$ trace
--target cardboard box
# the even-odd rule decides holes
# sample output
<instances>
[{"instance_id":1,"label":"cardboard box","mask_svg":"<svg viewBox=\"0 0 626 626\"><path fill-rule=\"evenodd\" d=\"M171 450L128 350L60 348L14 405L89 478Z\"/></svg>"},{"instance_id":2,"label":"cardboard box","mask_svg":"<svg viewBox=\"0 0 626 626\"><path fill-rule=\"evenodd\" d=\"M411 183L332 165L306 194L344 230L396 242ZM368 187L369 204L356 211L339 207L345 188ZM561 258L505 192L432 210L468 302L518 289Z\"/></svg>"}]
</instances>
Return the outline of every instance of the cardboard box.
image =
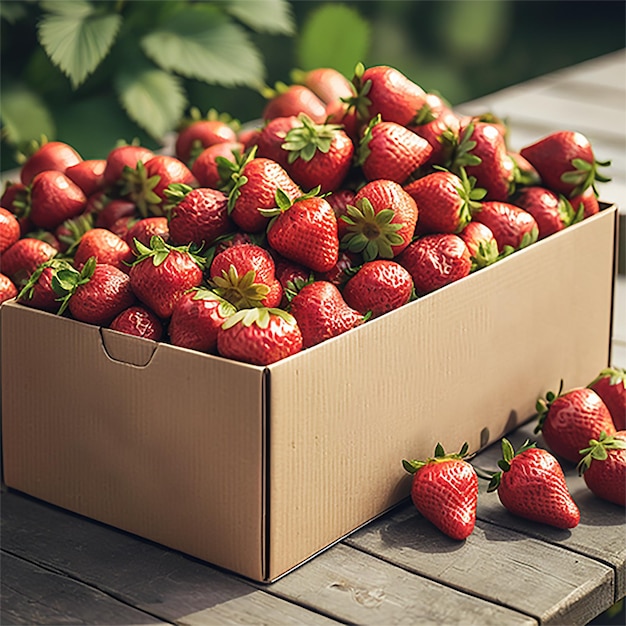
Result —
<instances>
[{"instance_id":1,"label":"cardboard box","mask_svg":"<svg viewBox=\"0 0 626 626\"><path fill-rule=\"evenodd\" d=\"M568 387L586 384L609 362L617 209L605 205L599 214L449 286L334 339L268 367L253 366L128 336L10 303L1 306L4 481L10 487L261 581L271 581L407 497L411 480L401 467L401 459L429 456L439 440L448 451L458 450L465 440L476 451L534 416L535 399L564 380Z\"/></svg>"}]
</instances>

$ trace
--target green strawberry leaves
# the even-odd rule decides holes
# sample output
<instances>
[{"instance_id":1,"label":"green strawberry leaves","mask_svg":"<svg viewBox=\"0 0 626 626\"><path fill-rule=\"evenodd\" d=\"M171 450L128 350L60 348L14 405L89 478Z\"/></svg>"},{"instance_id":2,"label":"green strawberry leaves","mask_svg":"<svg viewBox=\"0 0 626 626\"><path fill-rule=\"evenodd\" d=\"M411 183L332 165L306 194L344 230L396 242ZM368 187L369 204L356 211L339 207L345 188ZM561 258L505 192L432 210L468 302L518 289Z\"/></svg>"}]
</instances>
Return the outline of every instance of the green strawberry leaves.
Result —
<instances>
[{"instance_id":1,"label":"green strawberry leaves","mask_svg":"<svg viewBox=\"0 0 626 626\"><path fill-rule=\"evenodd\" d=\"M595 161L592 163L580 158L574 158L571 162L573 169L562 174L561 179L562 182L575 185L575 187L570 194L570 198L583 193L587 188L592 187L597 197L598 193L594 182L609 182L611 178L604 176L598 171L598 167L607 167L611 165L611 161Z\"/></svg>"},{"instance_id":2,"label":"green strawberry leaves","mask_svg":"<svg viewBox=\"0 0 626 626\"><path fill-rule=\"evenodd\" d=\"M402 462L403 467L409 474L414 474L427 464L451 460L462 460L466 458L468 454L469 448L468 442L465 442L458 453L446 453L441 443L439 441L436 445L433 456L423 460L411 460L403 459Z\"/></svg>"},{"instance_id":3,"label":"green strawberry leaves","mask_svg":"<svg viewBox=\"0 0 626 626\"><path fill-rule=\"evenodd\" d=\"M502 473L510 470L512 461L515 457L520 455L527 450L536 447L536 443L527 439L516 452L509 439L503 438L501 442L502 452L502 459L498 460L498 465L501 471L492 473L489 485L488 484L487 492L492 492L497 490L500 484L502 476ZM479 474L479 476L484 477Z\"/></svg>"},{"instance_id":4,"label":"green strawberry leaves","mask_svg":"<svg viewBox=\"0 0 626 626\"><path fill-rule=\"evenodd\" d=\"M341 125L327 124L315 124L305 113L301 113L297 116L302 125L291 129L287 132L284 143L280 146L289 152L288 158L288 162L292 163L299 158L307 162L311 161L317 152L328 153L331 147L333 141L338 131L342 129Z\"/></svg>"},{"instance_id":5,"label":"green strawberry leaves","mask_svg":"<svg viewBox=\"0 0 626 626\"><path fill-rule=\"evenodd\" d=\"M222 276L214 276L211 282L214 287L216 293L232 304L237 309L247 309L255 307L261 307L263 299L270 293L270 287L265 284L256 282L256 271L250 270L240 277L237 270L233 264L227 270L223 270Z\"/></svg>"},{"instance_id":6,"label":"green strawberry leaves","mask_svg":"<svg viewBox=\"0 0 626 626\"><path fill-rule=\"evenodd\" d=\"M593 461L605 461L608 457L608 450L621 450L626 449L626 441L613 435L608 435L603 430L597 439L590 439L588 447L580 450L580 454L584 455L578 464L577 468L579 475L583 475L589 468Z\"/></svg>"},{"instance_id":7,"label":"green strawberry leaves","mask_svg":"<svg viewBox=\"0 0 626 626\"><path fill-rule=\"evenodd\" d=\"M240 310L228 318L222 325L222 329L227 330L238 324L248 327L255 323L259 328L266 329L269 325L272 315L277 316L281 318L291 325L296 325L295 319L290 313L278 308L271 308L260 307Z\"/></svg>"},{"instance_id":8,"label":"green strawberry leaves","mask_svg":"<svg viewBox=\"0 0 626 626\"><path fill-rule=\"evenodd\" d=\"M559 397L560 397L563 391L564 382L562 378L556 395L553 391L547 391L545 399L541 397L537 399L535 407L537 414L538 422L533 431L535 434L541 431L551 405Z\"/></svg>"},{"instance_id":9,"label":"green strawberry leaves","mask_svg":"<svg viewBox=\"0 0 626 626\"><path fill-rule=\"evenodd\" d=\"M190 256L197 265L204 270L206 263L206 258L198 254L196 249L192 244L185 246L174 246L167 244L158 234L151 237L149 246L144 245L142 242L135 238L134 243L137 253L137 257L133 264L133 266L149 258L152 259L153 266L157 267L164 262L172 251L177 251L183 254Z\"/></svg>"}]
</instances>

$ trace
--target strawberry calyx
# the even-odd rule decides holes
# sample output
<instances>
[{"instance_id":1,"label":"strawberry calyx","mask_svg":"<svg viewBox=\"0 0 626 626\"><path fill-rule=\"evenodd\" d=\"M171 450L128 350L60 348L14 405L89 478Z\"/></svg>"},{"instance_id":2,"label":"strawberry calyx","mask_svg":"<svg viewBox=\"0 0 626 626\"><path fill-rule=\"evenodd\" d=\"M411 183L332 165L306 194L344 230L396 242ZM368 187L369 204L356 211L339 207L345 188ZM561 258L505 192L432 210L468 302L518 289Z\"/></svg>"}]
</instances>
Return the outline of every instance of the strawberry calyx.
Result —
<instances>
[{"instance_id":1,"label":"strawberry calyx","mask_svg":"<svg viewBox=\"0 0 626 626\"><path fill-rule=\"evenodd\" d=\"M237 324L241 324L246 327L256 324L260 328L264 329L268 327L271 319L272 315L280 317L290 325L296 325L296 320L292 315L283 309L262 307L254 307L256 308L241 309L229 317L222 325L222 329L227 330Z\"/></svg>"},{"instance_id":2,"label":"strawberry calyx","mask_svg":"<svg viewBox=\"0 0 626 626\"><path fill-rule=\"evenodd\" d=\"M288 163L292 163L299 158L307 162L311 161L318 151L324 153L329 152L333 141L338 132L342 130L342 126L334 124L316 124L309 116L304 113L299 113L298 118L302 125L290 129L285 136L285 141L281 145L282 148L289 152L288 159Z\"/></svg>"},{"instance_id":3,"label":"strawberry calyx","mask_svg":"<svg viewBox=\"0 0 626 626\"><path fill-rule=\"evenodd\" d=\"M587 385L588 388L592 388L596 383L605 378L609 378L609 383L611 386L619 384L626 386L626 369L617 367L608 367L601 370L596 378Z\"/></svg>"},{"instance_id":4,"label":"strawberry calyx","mask_svg":"<svg viewBox=\"0 0 626 626\"><path fill-rule=\"evenodd\" d=\"M163 207L164 211L168 212L182 201L194 188L184 183L170 183L164 191L164 195L168 201Z\"/></svg>"},{"instance_id":5,"label":"strawberry calyx","mask_svg":"<svg viewBox=\"0 0 626 626\"><path fill-rule=\"evenodd\" d=\"M231 264L227 270L222 270L222 276L216 276L212 278L211 283L214 287L215 292L234 306L237 310L255 308L261 307L263 299L270 293L270 286L263 283L259 283L255 282L256 276L256 270L250 270L240 277L235 266Z\"/></svg>"},{"instance_id":6,"label":"strawberry calyx","mask_svg":"<svg viewBox=\"0 0 626 626\"><path fill-rule=\"evenodd\" d=\"M258 210L264 217L275 218L290 209L297 202L317 197L324 197L319 195L321 189L321 185L319 185L309 191L297 197L292 200L281 188L277 188L275 195L276 207L266 209L258 208ZM273 220L268 223L267 231L271 228L274 220Z\"/></svg>"},{"instance_id":7,"label":"strawberry calyx","mask_svg":"<svg viewBox=\"0 0 626 626\"><path fill-rule=\"evenodd\" d=\"M373 137L372 129L383 120L381 116L382 115L378 114L372 118L365 129L359 142L354 161L354 165L358 167L362 166L367 160L371 153L371 149L369 148L369 144Z\"/></svg>"},{"instance_id":8,"label":"strawberry calyx","mask_svg":"<svg viewBox=\"0 0 626 626\"><path fill-rule=\"evenodd\" d=\"M403 467L409 474L414 474L426 465L433 463L438 463L453 460L463 460L468 456L469 446L468 442L465 442L458 453L446 453L441 443L437 443L434 451L434 455L424 460L411 460L403 459L402 462Z\"/></svg>"},{"instance_id":9,"label":"strawberry calyx","mask_svg":"<svg viewBox=\"0 0 626 626\"><path fill-rule=\"evenodd\" d=\"M135 265L151 257L154 266L157 267L163 263L167 258L171 251L176 251L187 255L203 270L206 264L206 258L198 254L193 243L186 246L173 246L165 242L161 236L157 235L153 235L150 240L150 244L148 247L136 238L134 238L134 245L137 252L137 257L133 263Z\"/></svg>"},{"instance_id":10,"label":"strawberry calyx","mask_svg":"<svg viewBox=\"0 0 626 626\"><path fill-rule=\"evenodd\" d=\"M529 449L536 447L536 443L527 439L516 451L508 439L503 438L501 443L502 449L502 458L496 463L501 471L491 473L482 471L478 472L479 477L486 478L490 473L490 482L486 492L492 492L497 490L500 484L503 472L509 471L511 467L511 462L513 459Z\"/></svg>"},{"instance_id":11,"label":"strawberry calyx","mask_svg":"<svg viewBox=\"0 0 626 626\"><path fill-rule=\"evenodd\" d=\"M459 175L462 168L469 166L475 166L481 164L482 160L479 156L475 155L470 152L476 147L477 142L471 138L475 128L475 124L472 120L467 126L464 131L459 137L455 139L454 149L447 165L449 170Z\"/></svg>"},{"instance_id":12,"label":"strawberry calyx","mask_svg":"<svg viewBox=\"0 0 626 626\"><path fill-rule=\"evenodd\" d=\"M363 63L359 62L355 67L353 77L351 81L354 87L356 95L349 97L339 99L347 105L349 109L355 108L358 120L363 121L369 119L369 108L372 103L368 96L371 89L372 83L371 78L363 82L363 76L365 72L365 67Z\"/></svg>"},{"instance_id":13,"label":"strawberry calyx","mask_svg":"<svg viewBox=\"0 0 626 626\"><path fill-rule=\"evenodd\" d=\"M469 272L473 272L477 270L488 266L496 262L500 257L497 242L493 239L486 241L480 241L475 255L472 255L471 260L472 264Z\"/></svg>"},{"instance_id":14,"label":"strawberry calyx","mask_svg":"<svg viewBox=\"0 0 626 626\"><path fill-rule=\"evenodd\" d=\"M626 441L614 435L609 435L603 430L597 439L590 439L589 446L579 451L584 456L577 465L577 472L582 476L589 468L593 461L605 461L608 457L608 450L622 450L626 449Z\"/></svg>"},{"instance_id":15,"label":"strawberry calyx","mask_svg":"<svg viewBox=\"0 0 626 626\"><path fill-rule=\"evenodd\" d=\"M523 249L534 243L538 240L539 230L535 225L530 231L523 234L518 247L513 246L508 244L503 246L498 257L498 261L506 257L515 252Z\"/></svg>"},{"instance_id":16,"label":"strawberry calyx","mask_svg":"<svg viewBox=\"0 0 626 626\"><path fill-rule=\"evenodd\" d=\"M284 294L286 299L290 303L297 294L307 285L315 282L315 277L312 272L306 279L299 277L287 281L284 288Z\"/></svg>"},{"instance_id":17,"label":"strawberry calyx","mask_svg":"<svg viewBox=\"0 0 626 626\"><path fill-rule=\"evenodd\" d=\"M58 235L59 241L67 245L68 247L65 253L67 256L71 256L78 245L83 235L94 227L94 213L84 213L76 217L66 220L61 224L68 233L62 233Z\"/></svg>"},{"instance_id":18,"label":"strawberry calyx","mask_svg":"<svg viewBox=\"0 0 626 626\"><path fill-rule=\"evenodd\" d=\"M232 152L234 161L221 156L216 157L215 161L220 179L220 183L218 188L228 196L228 202L227 209L230 216L237 200L241 194L241 187L248 182L248 177L243 173L245 168L256 156L257 146L254 146L247 151L241 154L238 150Z\"/></svg>"},{"instance_id":19,"label":"strawberry calyx","mask_svg":"<svg viewBox=\"0 0 626 626\"><path fill-rule=\"evenodd\" d=\"M581 201L577 210L573 207L570 200L560 193L557 209L560 219L564 226L567 227L584 220L584 203Z\"/></svg>"},{"instance_id":20,"label":"strawberry calyx","mask_svg":"<svg viewBox=\"0 0 626 626\"><path fill-rule=\"evenodd\" d=\"M231 316L236 312L236 308L229 302L223 298L217 293L215 291L203 286L192 288L191 293L193 293L192 299L197 300L213 300L219 302L218 309L220 315L225 318Z\"/></svg>"},{"instance_id":21,"label":"strawberry calyx","mask_svg":"<svg viewBox=\"0 0 626 626\"><path fill-rule=\"evenodd\" d=\"M341 240L341 249L354 253L362 253L364 261L371 261L378 257L388 259L394 258L393 246L403 245L404 238L396 232L405 227L404 223L394 223L395 212L389 207L376 213L369 199L365 197L357 201L355 205L347 205L345 214L340 217L347 225L347 232Z\"/></svg>"},{"instance_id":22,"label":"strawberry calyx","mask_svg":"<svg viewBox=\"0 0 626 626\"><path fill-rule=\"evenodd\" d=\"M537 399L535 407L537 413L538 421L533 431L535 434L540 433L550 408L553 402L562 395L564 382L561 378L559 389L557 393L550 391L547 392L545 398L541 397Z\"/></svg>"},{"instance_id":23,"label":"strawberry calyx","mask_svg":"<svg viewBox=\"0 0 626 626\"><path fill-rule=\"evenodd\" d=\"M435 113L433 107L429 103L425 102L417 112L415 116L410 123L411 126L420 126L425 125L437 119L437 115Z\"/></svg>"},{"instance_id":24,"label":"strawberry calyx","mask_svg":"<svg viewBox=\"0 0 626 626\"><path fill-rule=\"evenodd\" d=\"M33 296L34 288L45 269L52 268L55 272L55 273L61 270L68 270L78 274L78 271L73 267L68 259L62 258L56 256L40 264L34 272L30 275L28 280L23 286L17 296L19 300L31 299ZM65 295L65 290L61 288L62 293L61 293L55 289L55 293L59 295Z\"/></svg>"},{"instance_id":25,"label":"strawberry calyx","mask_svg":"<svg viewBox=\"0 0 626 626\"><path fill-rule=\"evenodd\" d=\"M611 165L611 160L601 161L595 160L590 162L580 158L574 158L571 162L573 169L562 174L560 178L562 182L575 185L575 187L570 194L570 198L582 194L587 188L592 187L597 198L598 193L595 182L609 182L611 178L603 175L598 171L598 167L607 167Z\"/></svg>"},{"instance_id":26,"label":"strawberry calyx","mask_svg":"<svg viewBox=\"0 0 626 626\"><path fill-rule=\"evenodd\" d=\"M94 273L98 259L92 255L83 265L80 271L68 263L67 265L61 265L56 269L51 278L51 286L54 292L61 297L56 300L61 303L57 314L60 315L67 309L70 300L73 295L80 286L88 283L91 279Z\"/></svg>"},{"instance_id":27,"label":"strawberry calyx","mask_svg":"<svg viewBox=\"0 0 626 626\"><path fill-rule=\"evenodd\" d=\"M203 121L219 121L232 127L234 131L239 130L241 123L226 112L219 113L216 109L211 108L203 115L200 109L195 106L190 107L188 116L184 117L180 120L176 130L179 132L190 126L196 122Z\"/></svg>"},{"instance_id":28,"label":"strawberry calyx","mask_svg":"<svg viewBox=\"0 0 626 626\"><path fill-rule=\"evenodd\" d=\"M154 190L161 180L161 176L157 174L148 177L147 169L142 161L138 161L134 169L127 165L124 167L122 176L123 180L121 191L121 196L128 196L136 205L140 213L144 218L150 215L161 216L162 212L159 205L161 204L162 200Z\"/></svg>"}]
</instances>

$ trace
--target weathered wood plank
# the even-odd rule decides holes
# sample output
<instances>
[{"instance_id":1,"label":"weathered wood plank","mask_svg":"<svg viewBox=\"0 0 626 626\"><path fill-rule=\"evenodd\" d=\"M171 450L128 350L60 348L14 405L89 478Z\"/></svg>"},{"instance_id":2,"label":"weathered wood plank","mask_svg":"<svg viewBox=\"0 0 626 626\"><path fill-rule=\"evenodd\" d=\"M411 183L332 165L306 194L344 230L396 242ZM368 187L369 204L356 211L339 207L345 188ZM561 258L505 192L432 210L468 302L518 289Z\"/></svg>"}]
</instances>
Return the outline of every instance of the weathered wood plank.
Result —
<instances>
[{"instance_id":1,"label":"weathered wood plank","mask_svg":"<svg viewBox=\"0 0 626 626\"><path fill-rule=\"evenodd\" d=\"M31 563L4 553L2 557L2 607L0 622L5 625L53 625L73 624L108 625L154 625L166 623L117 600L93 588L64 576L39 567Z\"/></svg>"},{"instance_id":2,"label":"weathered wood plank","mask_svg":"<svg viewBox=\"0 0 626 626\"><path fill-rule=\"evenodd\" d=\"M66 573L162 619L180 624L250 623L285 624L328 624L332 621L259 590L239 577L227 574L207 564L120 531L13 492L2 493L3 550L50 568Z\"/></svg>"},{"instance_id":3,"label":"weathered wood plank","mask_svg":"<svg viewBox=\"0 0 626 626\"><path fill-rule=\"evenodd\" d=\"M535 620L529 616L460 592L359 551L340 543L268 587L268 591L290 600L323 611L338 620L361 624L410 624L414 625L455 624L487 626L491 624L498 625L536 624Z\"/></svg>"},{"instance_id":4,"label":"weathered wood plank","mask_svg":"<svg viewBox=\"0 0 626 626\"><path fill-rule=\"evenodd\" d=\"M512 515L501 505L496 493L487 494L485 481L481 481L481 491L479 499L478 517L499 526L517 530L527 535L557 544L562 547L611 566L615 575L615 590L614 601L626 596L626 521L623 508L595 497L587 488L582 478L578 476L573 463L561 460L569 489L581 512L581 521L577 527L568 532L561 531L545 525L528 522ZM527 439L537 442L539 447L546 447L542 437L533 433L535 422L532 421L510 434L509 439L516 449ZM494 444L475 458L474 464L487 470L495 470L501 451L500 444Z\"/></svg>"}]
</instances>

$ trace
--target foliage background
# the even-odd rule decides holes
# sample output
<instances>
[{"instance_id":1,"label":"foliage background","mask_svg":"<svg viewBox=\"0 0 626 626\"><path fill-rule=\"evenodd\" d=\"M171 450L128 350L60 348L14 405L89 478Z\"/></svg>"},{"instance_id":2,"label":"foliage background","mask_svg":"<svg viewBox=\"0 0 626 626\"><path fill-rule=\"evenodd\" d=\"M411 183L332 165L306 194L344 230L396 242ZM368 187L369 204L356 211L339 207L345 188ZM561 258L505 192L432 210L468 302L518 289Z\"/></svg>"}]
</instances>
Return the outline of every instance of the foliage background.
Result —
<instances>
[{"instance_id":1,"label":"foliage background","mask_svg":"<svg viewBox=\"0 0 626 626\"><path fill-rule=\"evenodd\" d=\"M625 47L626 4L621 0L387 0L331 2L303 0L274 0L274 9L288 12L275 21L284 25L276 30L247 28L247 35L261 54L265 69L264 82L270 86L278 81L289 82L292 68L334 67L350 77L358 60L367 66L385 64L397 67L425 89L438 92L454 105L519 82ZM126 56L118 50L105 58L104 65L75 90L67 77L47 59L36 37L37 14L34 2L26 2L30 18L15 24L2 20L0 97L12 80L26 82L50 109L53 124L47 128L50 139L60 139L74 145L85 158L103 158L119 139L130 141L135 137L151 148L159 143L136 124L129 121L113 100L107 69L136 61L132 54ZM203 113L212 108L244 121L258 118L265 101L257 88L249 86L223 86L185 77L186 106L197 106ZM16 144L3 137L1 170L14 169ZM170 4L162 0L147 0L122 3L143 10L150 4L156 14ZM30 139L38 139L42 131L40 120L32 119ZM286 18L291 21L292 29L284 27ZM223 7L236 0L222 0ZM3 0L0 7L13 3Z\"/></svg>"}]
</instances>

